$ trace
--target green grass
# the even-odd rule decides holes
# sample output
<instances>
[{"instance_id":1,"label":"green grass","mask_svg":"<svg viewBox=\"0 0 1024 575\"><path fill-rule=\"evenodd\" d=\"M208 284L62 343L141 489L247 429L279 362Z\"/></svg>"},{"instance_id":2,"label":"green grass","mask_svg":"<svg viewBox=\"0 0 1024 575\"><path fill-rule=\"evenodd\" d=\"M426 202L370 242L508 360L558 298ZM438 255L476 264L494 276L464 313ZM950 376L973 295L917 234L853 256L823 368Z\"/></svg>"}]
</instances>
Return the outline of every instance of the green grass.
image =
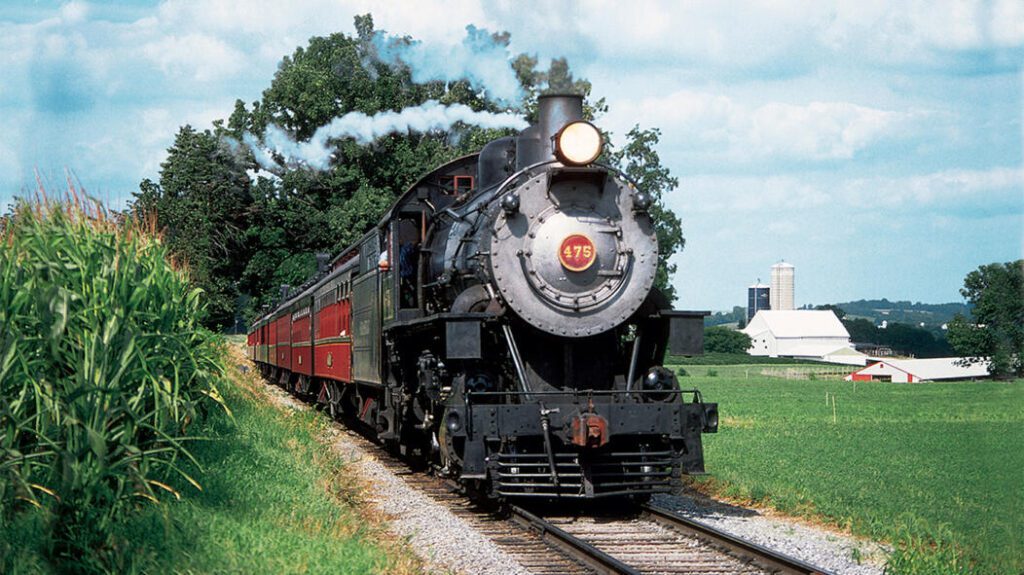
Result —
<instances>
[{"instance_id":1,"label":"green grass","mask_svg":"<svg viewBox=\"0 0 1024 575\"><path fill-rule=\"evenodd\" d=\"M698 386L707 401L719 402L722 421L718 435L705 435L705 459L711 477L697 482L704 489L739 500L760 502L787 513L821 519L863 535L892 542L898 547L889 565L892 573L1021 573L1024 569L1024 382L934 383L910 385L862 382L789 380L757 376L720 375L680 377L683 387ZM835 398L835 420L830 400L826 406L826 394ZM690 374L703 370L687 366Z\"/></svg>"},{"instance_id":2,"label":"green grass","mask_svg":"<svg viewBox=\"0 0 1024 575\"><path fill-rule=\"evenodd\" d=\"M114 572L181 573L419 573L420 565L402 544L386 534L360 498L362 488L330 449L319 441L328 420L312 412L284 412L269 405L263 387L250 373L224 385L224 395L234 414L233 421L223 416L209 422L199 431L210 439L193 445L192 451L204 468L191 470L204 486L201 493L182 481L171 484L182 493L182 500L151 505L116 526L117 548L124 550L121 564L114 565ZM38 513L0 529L0 556L8 555L0 564L0 572L48 573L57 572L44 561L46 542Z\"/></svg>"}]
</instances>

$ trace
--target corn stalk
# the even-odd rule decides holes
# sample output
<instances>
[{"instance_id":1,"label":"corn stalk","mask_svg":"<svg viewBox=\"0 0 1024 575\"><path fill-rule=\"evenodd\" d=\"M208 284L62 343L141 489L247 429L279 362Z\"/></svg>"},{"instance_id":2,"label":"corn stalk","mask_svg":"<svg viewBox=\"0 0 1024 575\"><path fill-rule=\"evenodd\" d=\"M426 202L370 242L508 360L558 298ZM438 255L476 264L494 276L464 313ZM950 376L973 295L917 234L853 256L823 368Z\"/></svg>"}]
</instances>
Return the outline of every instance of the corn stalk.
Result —
<instances>
[{"instance_id":1,"label":"corn stalk","mask_svg":"<svg viewBox=\"0 0 1024 575\"><path fill-rule=\"evenodd\" d=\"M203 293L191 288L186 270L172 264L166 247L155 234L135 222L116 219L98 204L81 198L73 187L66 197L54 202L42 195L30 202L20 202L0 226L0 519L22 508L43 506L54 511L59 530L88 524L95 534L104 534L120 513L142 502L157 502L162 494L179 495L166 481L175 474L197 487L198 482L187 474L182 461L191 460L189 426L211 408L224 408L215 385L224 372L220 339L201 327Z\"/></svg>"}]
</instances>

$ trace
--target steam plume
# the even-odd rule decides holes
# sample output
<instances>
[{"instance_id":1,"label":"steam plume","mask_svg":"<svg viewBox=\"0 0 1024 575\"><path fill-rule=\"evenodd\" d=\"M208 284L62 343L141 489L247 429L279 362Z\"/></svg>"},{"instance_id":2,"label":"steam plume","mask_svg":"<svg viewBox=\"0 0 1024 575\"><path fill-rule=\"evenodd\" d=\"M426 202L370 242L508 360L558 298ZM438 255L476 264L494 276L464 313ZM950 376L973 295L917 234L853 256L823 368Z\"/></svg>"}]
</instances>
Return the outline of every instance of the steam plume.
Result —
<instances>
[{"instance_id":1,"label":"steam plume","mask_svg":"<svg viewBox=\"0 0 1024 575\"><path fill-rule=\"evenodd\" d=\"M466 28L467 34L461 44L453 46L426 46L421 42L387 35L378 31L373 35L372 44L380 61L390 65L404 64L410 69L412 80L417 83L436 81L452 82L466 79L474 89L484 91L493 99L503 104L512 105L520 103L523 96L522 89L511 65L512 56L509 51L507 35L497 36L469 24Z\"/></svg>"},{"instance_id":2,"label":"steam plume","mask_svg":"<svg viewBox=\"0 0 1024 575\"><path fill-rule=\"evenodd\" d=\"M298 142L285 130L273 124L267 126L262 144L250 132L244 135L243 140L252 150L259 165L268 171L279 171L281 166L275 159L274 154L281 156L288 167L306 166L318 170L327 170L334 150L328 144L329 140L349 137L362 144L367 144L388 134L408 132L424 133L434 131L449 131L456 122L488 128L503 128L524 129L528 124L524 119L512 113L478 112L463 104L442 105L436 101L430 100L420 106L407 108L400 111L384 111L371 116L360 112L350 112L317 129L308 142Z\"/></svg>"}]
</instances>

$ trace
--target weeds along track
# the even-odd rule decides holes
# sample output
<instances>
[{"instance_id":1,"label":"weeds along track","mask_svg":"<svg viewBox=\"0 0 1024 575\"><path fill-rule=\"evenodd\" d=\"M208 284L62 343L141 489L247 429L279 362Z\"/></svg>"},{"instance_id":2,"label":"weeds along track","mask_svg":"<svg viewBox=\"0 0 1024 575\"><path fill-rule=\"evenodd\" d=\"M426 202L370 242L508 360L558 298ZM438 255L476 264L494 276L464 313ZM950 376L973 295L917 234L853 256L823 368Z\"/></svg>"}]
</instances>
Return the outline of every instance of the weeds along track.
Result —
<instances>
[{"instance_id":1,"label":"weeds along track","mask_svg":"<svg viewBox=\"0 0 1024 575\"><path fill-rule=\"evenodd\" d=\"M543 512L532 506L507 505L485 508L464 495L456 484L415 468L368 438L355 426L339 424L340 430L361 450L372 455L391 473L402 478L405 483L447 509L517 560L525 568L538 575L617 574L673 575L682 574L830 574L821 570L652 505L616 510L603 509L599 502L582 511L578 506L547 505Z\"/></svg>"}]
</instances>

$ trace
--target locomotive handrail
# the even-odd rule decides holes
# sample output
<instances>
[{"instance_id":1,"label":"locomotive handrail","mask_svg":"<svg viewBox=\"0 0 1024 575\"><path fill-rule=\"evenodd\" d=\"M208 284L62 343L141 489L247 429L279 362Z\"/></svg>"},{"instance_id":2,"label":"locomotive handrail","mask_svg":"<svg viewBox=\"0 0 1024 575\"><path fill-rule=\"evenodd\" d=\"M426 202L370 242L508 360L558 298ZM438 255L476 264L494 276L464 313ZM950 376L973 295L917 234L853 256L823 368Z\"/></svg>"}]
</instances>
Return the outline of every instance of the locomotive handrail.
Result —
<instances>
[{"instance_id":1,"label":"locomotive handrail","mask_svg":"<svg viewBox=\"0 0 1024 575\"><path fill-rule=\"evenodd\" d=\"M703 403L700 391L695 389L663 390L586 390L542 391L532 390L528 392L518 391L466 391L465 396L467 403L474 397L526 396L527 400L534 396L571 396L575 399L589 396L609 396L620 395L624 396L637 395L647 395L656 394L660 395L671 394L677 395L688 394L694 394L694 403Z\"/></svg>"},{"instance_id":2,"label":"locomotive handrail","mask_svg":"<svg viewBox=\"0 0 1024 575\"><path fill-rule=\"evenodd\" d=\"M497 198L507 191L504 188L524 175L537 168L550 164L558 163L557 160L551 159L553 160L545 160L526 166L510 175L495 188L494 198Z\"/></svg>"}]
</instances>

